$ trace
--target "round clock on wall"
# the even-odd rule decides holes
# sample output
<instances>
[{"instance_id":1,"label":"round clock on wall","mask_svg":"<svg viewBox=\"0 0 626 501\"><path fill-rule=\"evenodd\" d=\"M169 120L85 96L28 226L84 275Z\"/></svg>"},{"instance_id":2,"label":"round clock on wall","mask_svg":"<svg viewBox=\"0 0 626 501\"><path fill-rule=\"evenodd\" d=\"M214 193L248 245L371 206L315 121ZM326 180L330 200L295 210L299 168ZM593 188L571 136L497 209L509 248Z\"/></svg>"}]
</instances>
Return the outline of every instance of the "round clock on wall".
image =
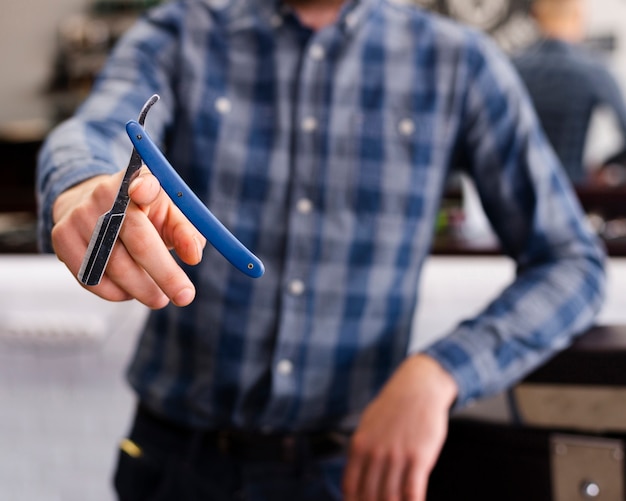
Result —
<instances>
[{"instance_id":1,"label":"round clock on wall","mask_svg":"<svg viewBox=\"0 0 626 501\"><path fill-rule=\"evenodd\" d=\"M505 51L511 51L533 41L537 35L536 27L529 15L529 0L415 0L416 3L426 8L434 10L451 17L459 21L490 33L502 47Z\"/></svg>"}]
</instances>

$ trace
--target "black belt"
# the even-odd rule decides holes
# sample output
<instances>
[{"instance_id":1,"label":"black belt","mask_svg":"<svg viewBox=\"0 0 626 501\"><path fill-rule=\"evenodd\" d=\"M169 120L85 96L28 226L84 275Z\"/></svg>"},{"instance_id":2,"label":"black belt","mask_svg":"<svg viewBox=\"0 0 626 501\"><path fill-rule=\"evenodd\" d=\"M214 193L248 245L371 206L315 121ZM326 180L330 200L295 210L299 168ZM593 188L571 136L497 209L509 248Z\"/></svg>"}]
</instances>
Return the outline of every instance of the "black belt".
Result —
<instances>
[{"instance_id":1,"label":"black belt","mask_svg":"<svg viewBox=\"0 0 626 501\"><path fill-rule=\"evenodd\" d=\"M199 453L203 450L217 452L241 460L291 462L306 458L320 458L336 456L345 453L351 436L345 432L273 433L252 432L240 430L200 430L189 428L162 418L143 406L138 407L135 423L134 435L140 446L143 439L149 441L158 438L167 448L182 451L187 449L192 442Z\"/></svg>"}]
</instances>

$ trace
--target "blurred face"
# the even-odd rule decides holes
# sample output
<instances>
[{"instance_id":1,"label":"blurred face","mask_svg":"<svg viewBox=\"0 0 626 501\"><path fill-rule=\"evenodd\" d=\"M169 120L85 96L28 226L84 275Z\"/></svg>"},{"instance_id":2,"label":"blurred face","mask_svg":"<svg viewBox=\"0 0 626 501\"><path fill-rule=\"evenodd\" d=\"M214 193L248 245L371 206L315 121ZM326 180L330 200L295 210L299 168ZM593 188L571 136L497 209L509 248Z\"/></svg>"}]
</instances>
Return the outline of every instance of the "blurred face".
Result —
<instances>
[{"instance_id":1,"label":"blurred face","mask_svg":"<svg viewBox=\"0 0 626 501\"><path fill-rule=\"evenodd\" d=\"M318 6L322 7L327 6L341 5L345 0L283 0L284 3L294 6Z\"/></svg>"},{"instance_id":2,"label":"blurred face","mask_svg":"<svg viewBox=\"0 0 626 501\"><path fill-rule=\"evenodd\" d=\"M578 29L578 35L580 40L584 39L586 35L587 26L587 22L590 8L588 0L576 0L576 12L577 20L576 25Z\"/></svg>"},{"instance_id":3,"label":"blurred face","mask_svg":"<svg viewBox=\"0 0 626 501\"><path fill-rule=\"evenodd\" d=\"M587 0L538 0L533 6L532 11L542 30L549 35L561 39L567 40L571 42L580 42L585 38L586 34L588 10L588 4Z\"/></svg>"},{"instance_id":4,"label":"blurred face","mask_svg":"<svg viewBox=\"0 0 626 501\"><path fill-rule=\"evenodd\" d=\"M283 0L283 3L288 5L296 11L299 17L301 22L315 30L320 29L332 23L336 19L341 7L345 0Z\"/></svg>"}]
</instances>

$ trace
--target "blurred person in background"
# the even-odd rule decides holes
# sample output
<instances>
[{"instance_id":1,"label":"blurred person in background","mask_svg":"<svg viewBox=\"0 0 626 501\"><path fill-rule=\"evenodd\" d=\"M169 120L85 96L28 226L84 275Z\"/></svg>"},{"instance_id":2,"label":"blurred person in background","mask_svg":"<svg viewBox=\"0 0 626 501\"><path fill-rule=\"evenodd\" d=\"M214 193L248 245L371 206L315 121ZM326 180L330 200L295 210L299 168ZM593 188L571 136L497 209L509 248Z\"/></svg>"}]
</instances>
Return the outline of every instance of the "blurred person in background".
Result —
<instances>
[{"instance_id":1,"label":"blurred person in background","mask_svg":"<svg viewBox=\"0 0 626 501\"><path fill-rule=\"evenodd\" d=\"M139 401L132 429L120 452L114 483L120 500L327 500L366 501L396 499L424 501L430 474L446 437L450 410L507 388L567 345L592 323L603 299L605 255L587 225L570 185L540 129L531 104L508 58L483 34L407 4L379 0L187 1L173 1L148 13L119 43L90 95L74 116L51 132L41 152L38 173L41 243L77 274L98 217L112 206L131 147L123 126L154 92L162 96L145 123L173 164L217 217L266 264L265 276L253 281L230 266L178 211L146 168L130 184L131 205L102 283L89 289L110 301L137 299L152 309L127 375ZM517 263L517 278L490 305L421 351L409 351L422 265L430 250L439 207L448 177L460 157L475 185L504 251Z\"/></svg>"},{"instance_id":2,"label":"blurred person in background","mask_svg":"<svg viewBox=\"0 0 626 501\"><path fill-rule=\"evenodd\" d=\"M589 166L584 165L584 154L589 130L593 115L600 107L606 107L613 112L620 129L622 144L626 149L626 102L617 81L602 61L581 44L586 37L587 0L535 0L530 7L541 34L541 39L514 56L513 61L529 92L545 132L573 183L582 184L590 180Z\"/></svg>"}]
</instances>

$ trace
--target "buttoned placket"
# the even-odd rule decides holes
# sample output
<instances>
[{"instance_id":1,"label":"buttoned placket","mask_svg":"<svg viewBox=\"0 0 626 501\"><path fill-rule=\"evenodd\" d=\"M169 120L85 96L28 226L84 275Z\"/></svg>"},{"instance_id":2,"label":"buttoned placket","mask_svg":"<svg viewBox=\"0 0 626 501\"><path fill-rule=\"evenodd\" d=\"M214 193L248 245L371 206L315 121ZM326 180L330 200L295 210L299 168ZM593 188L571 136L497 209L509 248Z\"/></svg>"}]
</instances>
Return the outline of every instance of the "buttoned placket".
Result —
<instances>
[{"instance_id":1,"label":"buttoned placket","mask_svg":"<svg viewBox=\"0 0 626 501\"><path fill-rule=\"evenodd\" d=\"M295 146L291 159L292 193L289 211L284 277L282 309L273 365L273 395L278 395L278 400L268 409L264 419L266 428L279 424L281 419L285 419L294 401L286 398L293 395L301 363L297 347L305 333L306 326L301 323L309 292L310 263L316 213L313 189L317 181L315 177L318 159L315 152L319 150L319 134L323 133L318 104L323 97L318 94L322 86L314 80L321 78L327 50L314 34L302 53L299 67L297 99L292 103L293 113L292 140ZM297 152L308 152L301 155Z\"/></svg>"}]
</instances>

